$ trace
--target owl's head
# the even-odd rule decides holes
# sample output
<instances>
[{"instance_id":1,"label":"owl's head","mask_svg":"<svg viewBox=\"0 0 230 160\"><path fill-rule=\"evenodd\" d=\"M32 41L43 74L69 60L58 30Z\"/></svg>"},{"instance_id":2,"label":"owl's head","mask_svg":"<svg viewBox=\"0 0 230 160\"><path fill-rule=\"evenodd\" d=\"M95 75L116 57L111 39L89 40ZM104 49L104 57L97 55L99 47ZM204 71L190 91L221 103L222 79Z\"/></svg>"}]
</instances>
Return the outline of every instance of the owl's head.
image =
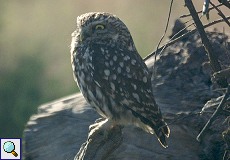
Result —
<instances>
[{"instance_id":1,"label":"owl's head","mask_svg":"<svg viewBox=\"0 0 230 160\"><path fill-rule=\"evenodd\" d=\"M100 12L91 12L82 15L77 18L77 28L75 32L72 35L75 39L76 44L79 45L83 44L83 45L95 43L93 44L106 44L110 43L113 44L117 44L126 46L133 42L132 38L128 29L124 23L116 16L108 13Z\"/></svg>"}]
</instances>

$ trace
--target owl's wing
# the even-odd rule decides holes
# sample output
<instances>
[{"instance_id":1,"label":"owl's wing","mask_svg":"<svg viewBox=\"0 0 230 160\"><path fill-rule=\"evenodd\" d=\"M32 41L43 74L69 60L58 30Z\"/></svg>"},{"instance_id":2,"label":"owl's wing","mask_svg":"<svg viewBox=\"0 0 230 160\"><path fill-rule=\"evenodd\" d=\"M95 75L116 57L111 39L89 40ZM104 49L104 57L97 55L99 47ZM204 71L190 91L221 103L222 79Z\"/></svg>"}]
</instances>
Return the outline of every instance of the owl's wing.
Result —
<instances>
[{"instance_id":1,"label":"owl's wing","mask_svg":"<svg viewBox=\"0 0 230 160\"><path fill-rule=\"evenodd\" d=\"M100 49L95 53L93 57L94 67L94 71L93 78L95 82L101 89L104 94L110 96L114 99L115 103L132 111L133 114L140 118L143 123L147 124L153 128L156 133L160 126L161 127L166 125L162 118L161 112L156 103L153 96L152 91L151 81L147 66L145 64L142 59L136 51L128 50L118 50L111 48L112 49L104 50ZM169 134L169 129L164 127L164 133L167 137ZM164 136L162 140L163 142L165 137Z\"/></svg>"},{"instance_id":2,"label":"owl's wing","mask_svg":"<svg viewBox=\"0 0 230 160\"><path fill-rule=\"evenodd\" d=\"M152 93L152 89L150 75L148 69L146 65L142 59L136 51L128 50L117 50L113 48L106 50L100 49L93 55L93 64L94 68L93 77L96 85L101 88L101 90L104 94L112 97L116 104L120 107L124 107L132 111L133 115L137 116L143 123L149 126L153 129L162 145L165 147L167 146L165 138L169 136L169 129L167 125L164 121L162 117L161 112L155 101Z\"/></svg>"},{"instance_id":3,"label":"owl's wing","mask_svg":"<svg viewBox=\"0 0 230 160\"><path fill-rule=\"evenodd\" d=\"M125 105L129 104L129 109L135 110L139 113L143 112L143 108L149 109L149 112L152 112L151 115L159 116L160 112L153 98L151 82L147 66L145 64L141 58L136 52L132 52L128 50L118 50L118 51L113 48L106 50L102 50L95 53L93 57L94 67L93 78L97 85L99 85L102 89L107 95L111 95L116 101L118 103Z\"/></svg>"}]
</instances>

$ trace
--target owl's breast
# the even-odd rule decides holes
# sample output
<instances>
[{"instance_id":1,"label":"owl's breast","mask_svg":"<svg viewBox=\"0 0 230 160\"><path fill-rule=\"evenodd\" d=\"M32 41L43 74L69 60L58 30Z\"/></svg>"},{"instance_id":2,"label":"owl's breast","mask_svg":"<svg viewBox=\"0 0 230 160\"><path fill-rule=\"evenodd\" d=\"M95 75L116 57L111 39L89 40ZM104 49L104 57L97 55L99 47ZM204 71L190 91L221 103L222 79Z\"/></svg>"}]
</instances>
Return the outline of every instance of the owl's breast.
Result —
<instances>
[{"instance_id":1,"label":"owl's breast","mask_svg":"<svg viewBox=\"0 0 230 160\"><path fill-rule=\"evenodd\" d=\"M95 51L88 47L84 48L82 48L78 50L76 50L76 54L72 54L72 61L74 73L75 81L77 81L80 90L85 98L87 102L91 104L101 116L106 117L110 117L111 113L108 109L108 100L104 95L104 94L99 85L97 85L95 80L94 78L95 74L99 74L95 70L95 63L93 60L94 54L98 55Z\"/></svg>"},{"instance_id":2,"label":"owl's breast","mask_svg":"<svg viewBox=\"0 0 230 160\"><path fill-rule=\"evenodd\" d=\"M80 48L81 47L77 48L75 53L72 54L72 66L74 73L75 76L79 86L81 90L82 91L84 87L85 87L90 83L92 82L93 76L92 78L94 69L92 62L92 53L88 47Z\"/></svg>"}]
</instances>

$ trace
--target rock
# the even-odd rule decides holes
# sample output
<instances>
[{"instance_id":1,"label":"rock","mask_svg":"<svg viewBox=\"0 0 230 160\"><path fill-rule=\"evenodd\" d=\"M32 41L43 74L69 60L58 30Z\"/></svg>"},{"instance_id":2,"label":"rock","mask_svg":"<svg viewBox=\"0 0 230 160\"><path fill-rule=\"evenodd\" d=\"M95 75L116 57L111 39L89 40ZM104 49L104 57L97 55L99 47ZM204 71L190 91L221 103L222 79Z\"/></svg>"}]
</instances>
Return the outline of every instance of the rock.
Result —
<instances>
[{"instance_id":1,"label":"rock","mask_svg":"<svg viewBox=\"0 0 230 160\"><path fill-rule=\"evenodd\" d=\"M81 94L75 94L43 105L38 108L38 113L32 116L26 126L24 133L24 146L25 150L24 157L29 160L41 160L54 159L56 160L73 159L80 147L87 137L88 127L99 117L95 111L88 106Z\"/></svg>"},{"instance_id":2,"label":"rock","mask_svg":"<svg viewBox=\"0 0 230 160\"><path fill-rule=\"evenodd\" d=\"M169 34L169 38L172 40L177 38L184 34L189 30L186 29L186 25L182 22L181 21L180 19L176 19L172 28L172 32L170 36ZM184 42L187 38L183 38Z\"/></svg>"},{"instance_id":3,"label":"rock","mask_svg":"<svg viewBox=\"0 0 230 160\"><path fill-rule=\"evenodd\" d=\"M25 152L24 157L29 160L42 160L53 159L57 160L70 159L107 159L133 159L137 160L144 159L167 159L176 160L180 159L187 160L221 160L225 151L225 143L222 137L222 132L228 127L228 123L223 123L226 117L224 114L219 116L209 129L202 141L198 142L196 138L198 134L210 117L212 113L208 112L200 112L207 101L211 99L220 97L223 93L215 91L216 85L211 78L211 70L207 63L208 59L205 52L198 35L194 34L185 41L180 41L172 45L165 49L161 56L158 56L153 69L154 57L148 59L146 63L153 74L152 79L153 89L156 100L171 130L171 134L168 141L169 147L165 149L160 146L155 136L147 133L138 128L131 126L113 128L107 132L102 128L104 121L101 119L96 122L94 121L100 117L85 101L80 93L69 96L43 105L38 108L38 113L30 118L26 126L24 133L24 143ZM209 32L209 36L223 66L229 66L230 60L226 60L229 56L230 43L227 36L223 34L214 32ZM90 128L88 127L93 124Z\"/></svg>"}]
</instances>

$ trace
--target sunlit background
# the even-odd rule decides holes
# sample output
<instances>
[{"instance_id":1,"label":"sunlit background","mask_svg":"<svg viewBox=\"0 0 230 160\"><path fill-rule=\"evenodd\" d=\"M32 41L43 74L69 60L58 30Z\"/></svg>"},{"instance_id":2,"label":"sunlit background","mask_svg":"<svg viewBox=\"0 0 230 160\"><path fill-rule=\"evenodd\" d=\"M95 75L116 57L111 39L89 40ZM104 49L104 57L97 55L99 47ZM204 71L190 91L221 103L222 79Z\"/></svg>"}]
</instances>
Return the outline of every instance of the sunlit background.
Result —
<instances>
[{"instance_id":1,"label":"sunlit background","mask_svg":"<svg viewBox=\"0 0 230 160\"><path fill-rule=\"evenodd\" d=\"M71 39L70 35L74 30L77 16L87 12L98 11L110 12L118 16L128 27L134 39L137 48L140 54L144 57L156 48L158 42L164 32L170 0L118 0L114 1L110 0L48 0L41 0L37 1L25 0L0 0L0 137L22 137L24 127L30 116L36 112L39 105L77 92L78 88L73 80L70 58L69 47ZM170 21L170 27L172 26L175 19L188 12L184 5L183 1L175 1L173 6L172 17ZM197 10L202 9L202 1L196 2ZM211 18L215 19L219 17L215 14ZM204 19L204 23L209 22ZM171 33L169 28L168 34Z\"/></svg>"}]
</instances>

